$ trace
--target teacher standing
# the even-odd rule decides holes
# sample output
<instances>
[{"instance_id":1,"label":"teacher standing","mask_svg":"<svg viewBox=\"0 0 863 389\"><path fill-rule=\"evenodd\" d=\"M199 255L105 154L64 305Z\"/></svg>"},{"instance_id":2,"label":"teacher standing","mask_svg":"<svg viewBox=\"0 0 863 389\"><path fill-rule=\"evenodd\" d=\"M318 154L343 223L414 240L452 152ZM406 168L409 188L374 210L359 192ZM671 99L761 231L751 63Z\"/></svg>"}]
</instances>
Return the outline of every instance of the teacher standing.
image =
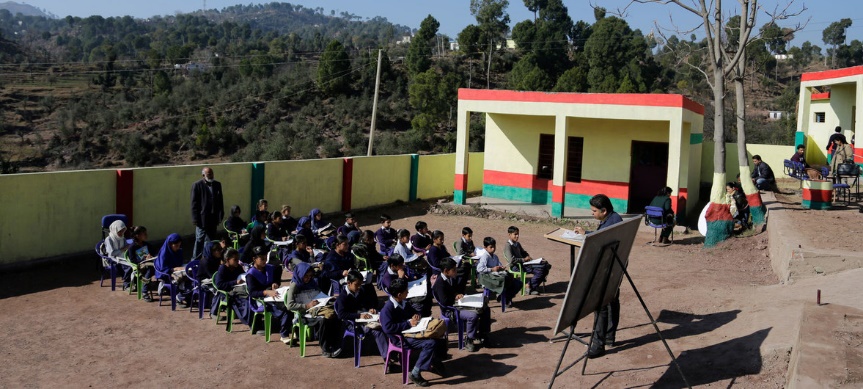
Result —
<instances>
[{"instance_id":1,"label":"teacher standing","mask_svg":"<svg viewBox=\"0 0 863 389\"><path fill-rule=\"evenodd\" d=\"M202 168L202 179L194 183L191 190L191 205L192 221L196 229L194 249L192 258L197 258L199 254L203 252L203 246L206 241L211 241L217 239L216 231L219 223L224 217L223 193L221 183L215 180L213 170L208 167Z\"/></svg>"}]
</instances>

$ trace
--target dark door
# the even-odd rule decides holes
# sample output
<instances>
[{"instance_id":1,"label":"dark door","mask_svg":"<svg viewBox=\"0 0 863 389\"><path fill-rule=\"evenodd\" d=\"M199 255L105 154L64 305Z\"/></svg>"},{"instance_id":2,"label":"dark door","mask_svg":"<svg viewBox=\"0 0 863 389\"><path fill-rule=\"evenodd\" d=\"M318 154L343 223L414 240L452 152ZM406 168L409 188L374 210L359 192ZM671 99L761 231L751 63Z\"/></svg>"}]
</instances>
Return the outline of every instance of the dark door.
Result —
<instances>
[{"instance_id":1,"label":"dark door","mask_svg":"<svg viewBox=\"0 0 863 389\"><path fill-rule=\"evenodd\" d=\"M665 187L667 182L668 160L668 143L632 141L632 146L628 208L627 213L643 213L645 206L649 205L652 200L660 189Z\"/></svg>"}]
</instances>

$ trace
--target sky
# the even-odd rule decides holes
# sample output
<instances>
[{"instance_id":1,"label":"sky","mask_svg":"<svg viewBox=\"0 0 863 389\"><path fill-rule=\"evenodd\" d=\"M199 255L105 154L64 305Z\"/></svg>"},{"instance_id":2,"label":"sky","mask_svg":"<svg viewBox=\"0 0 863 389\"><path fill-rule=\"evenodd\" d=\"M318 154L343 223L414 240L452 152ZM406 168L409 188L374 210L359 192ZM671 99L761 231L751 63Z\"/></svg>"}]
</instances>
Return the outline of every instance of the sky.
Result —
<instances>
[{"instance_id":1,"label":"sky","mask_svg":"<svg viewBox=\"0 0 863 389\"><path fill-rule=\"evenodd\" d=\"M337 15L344 11L366 18L382 16L395 23L418 29L421 20L431 13L440 23L440 32L453 39L467 25L475 22L469 11L470 0L293 0L287 2L311 8L322 7L328 15L330 10L335 10ZM202 8L204 0L150 0L144 1L122 0L15 0L46 10L60 17L71 15L83 17L98 14L106 17L130 15L138 18L194 11ZM583 20L592 24L594 20L592 5L604 7L611 12L625 9L623 16L632 28L640 29L645 34L660 28L666 31L687 30L697 27L699 19L694 15L672 5L648 4L633 4L627 8L628 0L564 0L574 21ZM799 10L804 4L807 8L801 16L789 21L779 22L780 26L791 27L798 23L805 24L802 30L798 31L792 44L798 46L806 40L823 47L822 32L829 24L844 18L852 18L853 24L847 33L848 40L857 39L863 40L863 10L850 4L859 0L796 0L791 9ZM525 7L522 0L510 0L508 11L512 24L534 17ZM236 4L269 3L273 0L206 0L207 9L219 9ZM773 10L777 3L785 5L788 0L761 0L764 10ZM756 22L759 27L768 21L766 14L761 11ZM730 12L737 1L724 0L724 7ZM697 34L702 35L698 29Z\"/></svg>"}]
</instances>

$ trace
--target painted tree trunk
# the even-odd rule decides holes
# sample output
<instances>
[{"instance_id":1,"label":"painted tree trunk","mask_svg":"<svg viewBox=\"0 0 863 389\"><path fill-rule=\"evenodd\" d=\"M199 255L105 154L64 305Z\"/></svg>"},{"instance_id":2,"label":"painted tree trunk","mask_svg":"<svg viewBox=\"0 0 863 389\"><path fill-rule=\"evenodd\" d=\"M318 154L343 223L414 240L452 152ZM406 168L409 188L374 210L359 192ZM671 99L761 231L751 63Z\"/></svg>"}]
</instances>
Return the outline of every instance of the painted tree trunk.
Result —
<instances>
[{"instance_id":1,"label":"painted tree trunk","mask_svg":"<svg viewBox=\"0 0 863 389\"><path fill-rule=\"evenodd\" d=\"M750 179L751 175L746 145L746 108L744 92L745 61L746 59L745 46L744 51L740 57L740 61L734 66L735 72L734 82L735 88L735 110L737 133L738 161L741 184L749 206L752 219L752 226L759 226L764 224L766 209L761 198L760 192Z\"/></svg>"},{"instance_id":2,"label":"painted tree trunk","mask_svg":"<svg viewBox=\"0 0 863 389\"><path fill-rule=\"evenodd\" d=\"M715 62L713 68L714 116L714 173L708 210L705 217L707 224L707 233L705 237L705 247L711 247L729 238L733 232L734 222L730 211L730 207L725 190L726 181L725 160L726 156L724 126L724 111L725 87L721 53L715 53ZM717 35L717 41L714 48L720 47Z\"/></svg>"}]
</instances>

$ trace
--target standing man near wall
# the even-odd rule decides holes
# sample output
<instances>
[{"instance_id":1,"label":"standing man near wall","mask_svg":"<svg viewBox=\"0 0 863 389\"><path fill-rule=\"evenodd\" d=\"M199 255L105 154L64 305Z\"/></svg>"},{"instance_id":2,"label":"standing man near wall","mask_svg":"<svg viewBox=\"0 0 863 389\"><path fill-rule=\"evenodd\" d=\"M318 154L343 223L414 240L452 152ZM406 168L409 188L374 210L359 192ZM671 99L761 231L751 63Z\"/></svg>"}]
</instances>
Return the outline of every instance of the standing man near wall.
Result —
<instances>
[{"instance_id":1,"label":"standing man near wall","mask_svg":"<svg viewBox=\"0 0 863 389\"><path fill-rule=\"evenodd\" d=\"M216 234L218 225L224 217L224 209L222 188L221 183L215 180L213 170L207 166L202 169L202 179L193 184L191 192L191 205L192 221L196 228L196 233L193 254L193 258L197 258L202 251L205 241L218 239Z\"/></svg>"}]
</instances>

